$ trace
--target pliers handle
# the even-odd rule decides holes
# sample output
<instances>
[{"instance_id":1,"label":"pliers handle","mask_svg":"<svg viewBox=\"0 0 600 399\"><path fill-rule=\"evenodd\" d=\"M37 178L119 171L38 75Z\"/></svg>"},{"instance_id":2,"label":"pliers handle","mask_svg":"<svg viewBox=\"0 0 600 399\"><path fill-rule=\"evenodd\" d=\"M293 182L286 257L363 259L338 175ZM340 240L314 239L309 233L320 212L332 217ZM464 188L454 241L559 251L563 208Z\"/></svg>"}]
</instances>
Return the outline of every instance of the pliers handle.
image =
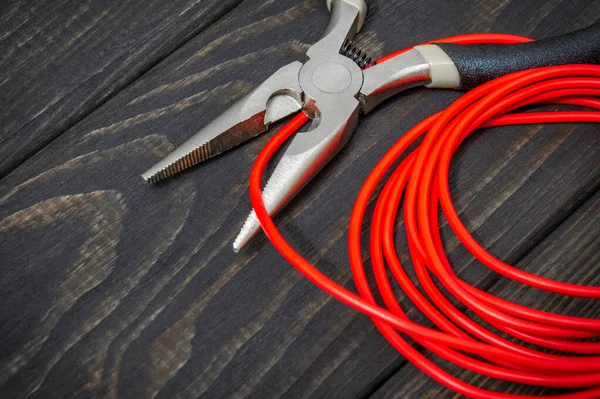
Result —
<instances>
[{"instance_id":1,"label":"pliers handle","mask_svg":"<svg viewBox=\"0 0 600 399\"><path fill-rule=\"evenodd\" d=\"M419 86L468 90L490 80L506 74L532 68L565 64L600 64L600 24L569 34L536 42L511 45L483 45L431 44L418 46L367 69L362 69L350 58L340 53L361 29L368 11L364 0L326 0L332 16L322 38L308 49L306 63L294 62L280 69L252 92L243 98L168 156L143 174L143 178L150 182L156 182L229 149L267 130L272 123L301 110L313 120L308 132L299 132L290 144L266 185L263 195L267 209L272 214L278 211L334 157L348 141L361 115L367 114L388 98L410 87ZM260 230L259 222L252 211L234 245L234 249L239 250Z\"/></svg>"}]
</instances>

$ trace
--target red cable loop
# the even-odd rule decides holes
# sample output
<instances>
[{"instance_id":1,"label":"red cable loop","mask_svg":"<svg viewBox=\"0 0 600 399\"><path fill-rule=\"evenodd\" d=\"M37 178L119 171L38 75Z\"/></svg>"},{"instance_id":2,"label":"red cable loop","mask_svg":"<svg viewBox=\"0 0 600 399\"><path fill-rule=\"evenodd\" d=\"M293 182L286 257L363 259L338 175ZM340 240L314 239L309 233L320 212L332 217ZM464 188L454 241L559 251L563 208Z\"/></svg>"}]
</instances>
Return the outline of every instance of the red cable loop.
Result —
<instances>
[{"instance_id":1,"label":"red cable loop","mask_svg":"<svg viewBox=\"0 0 600 399\"><path fill-rule=\"evenodd\" d=\"M600 299L600 288L559 282L522 271L495 258L479 245L463 225L453 205L448 184L450 162L457 148L473 131L486 127L525 124L577 122L600 123L600 65L568 65L525 71L505 76L485 84L464 95L445 110L424 120L404 135L376 165L357 197L349 226L349 250L350 262L359 295L337 284L319 271L292 248L280 234L266 210L261 195L261 182L266 165L283 143L309 120L304 114L299 114L280 130L261 152L252 170L250 188L252 204L267 236L284 258L316 285L347 305L369 316L383 335L401 354L434 379L456 392L475 398L527 398L531 396L499 393L472 386L447 373L410 345L399 333L404 333L438 356L464 368L487 376L512 382L573 390L546 398L600 398L600 343L572 339L600 337L600 320L562 315L530 308L494 296L468 284L455 274L446 256L441 240L438 213L440 207L453 231L475 258L499 274L539 289L572 296ZM422 138L422 143L401 161L385 184L378 198L371 222L370 251L376 283L386 307L377 304L367 280L361 253L360 233L368 203L382 179L413 143ZM407 275L397 256L394 239L394 227L402 198L409 250L418 280L425 293L421 293ZM430 328L412 322L400 307L388 280L387 266L409 300L438 327ZM467 44L478 43L518 43L532 40L512 35L477 34L451 37L439 41ZM508 113L526 105L540 103L567 104L587 107L597 111ZM432 273L448 292L489 324L505 334L500 335L473 321L446 299L433 282ZM562 354L550 354L534 347L558 350ZM403 50L377 61L382 62L407 50ZM510 336L535 347L515 342L505 336Z\"/></svg>"}]
</instances>

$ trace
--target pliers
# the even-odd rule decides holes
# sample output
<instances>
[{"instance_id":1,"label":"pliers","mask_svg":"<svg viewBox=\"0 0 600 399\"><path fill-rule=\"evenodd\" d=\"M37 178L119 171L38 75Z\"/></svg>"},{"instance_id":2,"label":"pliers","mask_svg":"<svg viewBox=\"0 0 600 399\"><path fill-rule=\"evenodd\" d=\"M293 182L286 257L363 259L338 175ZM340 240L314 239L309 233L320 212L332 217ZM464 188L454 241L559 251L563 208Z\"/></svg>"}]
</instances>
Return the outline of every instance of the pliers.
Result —
<instances>
[{"instance_id":1,"label":"pliers","mask_svg":"<svg viewBox=\"0 0 600 399\"><path fill-rule=\"evenodd\" d=\"M294 62L281 68L254 90L229 108L195 135L142 175L147 182L155 183L230 149L268 130L271 124L299 111L303 112L313 120L308 131L296 134L267 183L263 195L267 210L272 214L276 213L300 191L347 143L358 122L359 116L368 114L379 104L405 89L417 86L469 90L485 82L509 73L537 67L577 63L600 64L600 24L562 36L531 43L512 45L483 45L431 44L418 46L378 64L351 45L353 38L362 28L367 12L365 0L326 0L332 16L322 39L308 49L306 63ZM261 228L253 210L234 243L234 250L239 251Z\"/></svg>"}]
</instances>

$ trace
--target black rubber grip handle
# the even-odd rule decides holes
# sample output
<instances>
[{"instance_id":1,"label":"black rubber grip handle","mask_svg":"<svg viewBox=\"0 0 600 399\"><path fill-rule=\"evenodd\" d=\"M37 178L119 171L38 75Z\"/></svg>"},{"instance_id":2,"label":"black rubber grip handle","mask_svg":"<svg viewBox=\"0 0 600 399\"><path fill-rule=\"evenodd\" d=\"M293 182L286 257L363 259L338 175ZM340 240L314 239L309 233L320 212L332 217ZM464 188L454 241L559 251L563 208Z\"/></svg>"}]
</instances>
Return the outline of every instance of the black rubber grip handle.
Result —
<instances>
[{"instance_id":1,"label":"black rubber grip handle","mask_svg":"<svg viewBox=\"0 0 600 399\"><path fill-rule=\"evenodd\" d=\"M561 36L544 39L534 42L506 45L463 45L444 43L435 43L447 53L457 67L460 78L460 89L469 90L495 78L511 73L532 68L570 64L600 64L600 23L596 23L590 27Z\"/></svg>"}]
</instances>

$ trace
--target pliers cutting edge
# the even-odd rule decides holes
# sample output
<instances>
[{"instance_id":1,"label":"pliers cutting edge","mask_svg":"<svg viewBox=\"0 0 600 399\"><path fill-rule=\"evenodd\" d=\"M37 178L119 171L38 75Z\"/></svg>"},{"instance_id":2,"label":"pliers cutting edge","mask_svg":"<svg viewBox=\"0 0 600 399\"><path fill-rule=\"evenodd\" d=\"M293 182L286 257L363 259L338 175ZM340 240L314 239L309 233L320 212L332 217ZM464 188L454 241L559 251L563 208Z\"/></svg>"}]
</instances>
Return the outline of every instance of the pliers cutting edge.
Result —
<instances>
[{"instance_id":1,"label":"pliers cutting edge","mask_svg":"<svg viewBox=\"0 0 600 399\"><path fill-rule=\"evenodd\" d=\"M536 42L513 45L479 45L433 44L418 46L375 66L366 56L355 53L352 58L341 53L363 26L367 12L365 0L326 0L332 16L322 39L308 49L306 63L294 62L281 68L253 91L237 102L187 141L142 175L147 182L155 183L230 149L268 130L271 124L299 111L303 112L312 119L310 130L296 134L267 183L263 194L266 207L271 214L276 213L300 191L347 143L357 124L360 115L367 114L386 99L408 88L419 86L468 90L497 77L513 72L537 67L577 63L600 64L600 24L566 35ZM261 228L253 210L234 243L234 250L239 251Z\"/></svg>"}]
</instances>

